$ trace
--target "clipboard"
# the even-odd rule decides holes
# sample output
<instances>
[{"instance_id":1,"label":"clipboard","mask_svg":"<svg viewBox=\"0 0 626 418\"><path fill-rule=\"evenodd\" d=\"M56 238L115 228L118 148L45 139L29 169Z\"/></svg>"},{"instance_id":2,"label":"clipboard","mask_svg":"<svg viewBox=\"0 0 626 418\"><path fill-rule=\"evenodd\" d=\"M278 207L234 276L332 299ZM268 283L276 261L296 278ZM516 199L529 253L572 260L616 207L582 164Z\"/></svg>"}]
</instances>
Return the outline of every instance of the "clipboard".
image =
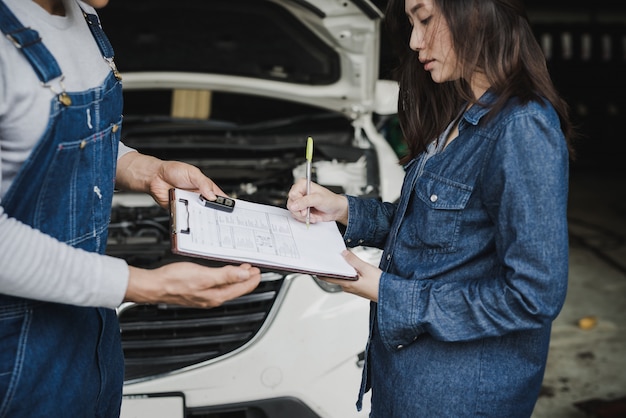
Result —
<instances>
[{"instance_id":1,"label":"clipboard","mask_svg":"<svg viewBox=\"0 0 626 418\"><path fill-rule=\"evenodd\" d=\"M171 251L179 255L202 258L231 264L249 263L257 267L286 272L294 272L348 280L357 280L357 272L346 262L341 253L346 247L341 234L335 222L324 222L312 224L307 228L306 224L295 219L287 209L236 199L233 210L228 212L204 206L198 193L179 189L169 189L170 201Z\"/></svg>"}]
</instances>

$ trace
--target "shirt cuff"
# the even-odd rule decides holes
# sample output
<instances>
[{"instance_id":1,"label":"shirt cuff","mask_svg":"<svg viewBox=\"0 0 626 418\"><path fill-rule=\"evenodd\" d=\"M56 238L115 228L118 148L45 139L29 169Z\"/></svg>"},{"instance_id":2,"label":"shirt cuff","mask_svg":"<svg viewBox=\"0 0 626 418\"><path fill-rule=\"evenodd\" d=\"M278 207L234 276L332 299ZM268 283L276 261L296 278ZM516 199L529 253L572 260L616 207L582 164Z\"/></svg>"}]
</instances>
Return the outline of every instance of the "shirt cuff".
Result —
<instances>
[{"instance_id":1,"label":"shirt cuff","mask_svg":"<svg viewBox=\"0 0 626 418\"><path fill-rule=\"evenodd\" d=\"M417 325L417 304L419 300L419 281L405 279L383 271L380 280L378 299L378 327L382 342L391 351L399 350L416 340L424 331L422 327Z\"/></svg>"},{"instance_id":2,"label":"shirt cuff","mask_svg":"<svg viewBox=\"0 0 626 418\"><path fill-rule=\"evenodd\" d=\"M101 285L91 295L91 300L86 304L90 306L98 306L116 309L123 301L127 289L129 277L129 267L125 260L109 256L103 256L99 255L99 260L101 263L100 271L102 275L101 280L95 280Z\"/></svg>"}]
</instances>

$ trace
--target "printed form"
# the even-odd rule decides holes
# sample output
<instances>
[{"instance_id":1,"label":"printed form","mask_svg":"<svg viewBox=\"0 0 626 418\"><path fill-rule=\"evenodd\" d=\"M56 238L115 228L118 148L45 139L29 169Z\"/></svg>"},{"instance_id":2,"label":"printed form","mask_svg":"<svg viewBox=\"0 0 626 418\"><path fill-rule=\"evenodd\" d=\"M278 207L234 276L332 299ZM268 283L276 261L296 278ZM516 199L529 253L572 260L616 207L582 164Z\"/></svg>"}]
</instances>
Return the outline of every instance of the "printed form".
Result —
<instances>
[{"instance_id":1,"label":"printed form","mask_svg":"<svg viewBox=\"0 0 626 418\"><path fill-rule=\"evenodd\" d=\"M341 253L346 247L335 222L327 222L312 224L307 228L306 224L293 218L289 211L278 207L237 200L233 212L227 212L207 207L201 204L197 193L175 189L170 192L170 201L172 217L172 248L173 252L194 257L202 257L232 263L248 262L253 265L285 271L297 272L349 279L356 279L356 271L341 257Z\"/></svg>"}]
</instances>

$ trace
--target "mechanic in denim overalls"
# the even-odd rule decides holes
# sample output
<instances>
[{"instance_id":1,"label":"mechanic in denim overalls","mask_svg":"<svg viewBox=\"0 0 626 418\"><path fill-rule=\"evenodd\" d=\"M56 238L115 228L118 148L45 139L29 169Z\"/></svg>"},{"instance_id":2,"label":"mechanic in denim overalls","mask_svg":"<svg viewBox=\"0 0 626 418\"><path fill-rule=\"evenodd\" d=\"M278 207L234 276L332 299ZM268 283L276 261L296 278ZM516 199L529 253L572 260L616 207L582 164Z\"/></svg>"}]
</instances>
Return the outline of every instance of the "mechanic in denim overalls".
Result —
<instances>
[{"instance_id":1,"label":"mechanic in denim overalls","mask_svg":"<svg viewBox=\"0 0 626 418\"><path fill-rule=\"evenodd\" d=\"M48 128L18 174L3 200L3 206L9 215L70 245L94 252L104 253L113 192L122 113L121 83L112 63L113 50L94 15L84 15L104 57L111 63L112 71L101 86L82 92L61 92L52 100ZM0 352L0 417L17 417L14 408L20 409L27 405L30 417L111 417L119 415L123 377L123 356L121 348L119 325L113 309L89 308L42 302L0 295L0 318L3 324L0 333L3 348ZM0 29L11 37L27 58L43 84L63 77L56 60L39 40L37 32L23 27L8 8L0 1ZM43 388L32 393L25 389L34 387Z\"/></svg>"}]
</instances>

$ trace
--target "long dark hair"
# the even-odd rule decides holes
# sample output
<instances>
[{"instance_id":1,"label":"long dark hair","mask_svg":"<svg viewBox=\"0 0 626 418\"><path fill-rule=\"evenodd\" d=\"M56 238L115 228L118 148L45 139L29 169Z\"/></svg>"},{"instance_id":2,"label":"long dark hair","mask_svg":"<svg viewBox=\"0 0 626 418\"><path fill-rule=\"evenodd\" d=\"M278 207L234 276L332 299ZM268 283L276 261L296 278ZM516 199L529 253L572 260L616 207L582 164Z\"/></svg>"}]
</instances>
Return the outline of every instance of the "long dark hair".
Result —
<instances>
[{"instance_id":1,"label":"long dark hair","mask_svg":"<svg viewBox=\"0 0 626 418\"><path fill-rule=\"evenodd\" d=\"M398 117L409 153L400 160L404 164L426 149L427 144L441 134L456 115L464 102L477 103L466 80L477 69L484 73L498 99L491 108L487 117L498 112L511 97L515 96L523 102L548 100L559 115L562 129L573 159L571 140L575 134L569 116L568 105L560 96L553 84L548 71L544 54L533 33L521 0L432 0L447 23L450 31L454 50L462 67L462 78L453 82L435 83L418 59L418 54L409 47L411 28L405 12L404 0L389 0L385 14L385 23L388 30L391 44L399 58L398 65L394 70L394 78L399 82Z\"/></svg>"}]
</instances>

